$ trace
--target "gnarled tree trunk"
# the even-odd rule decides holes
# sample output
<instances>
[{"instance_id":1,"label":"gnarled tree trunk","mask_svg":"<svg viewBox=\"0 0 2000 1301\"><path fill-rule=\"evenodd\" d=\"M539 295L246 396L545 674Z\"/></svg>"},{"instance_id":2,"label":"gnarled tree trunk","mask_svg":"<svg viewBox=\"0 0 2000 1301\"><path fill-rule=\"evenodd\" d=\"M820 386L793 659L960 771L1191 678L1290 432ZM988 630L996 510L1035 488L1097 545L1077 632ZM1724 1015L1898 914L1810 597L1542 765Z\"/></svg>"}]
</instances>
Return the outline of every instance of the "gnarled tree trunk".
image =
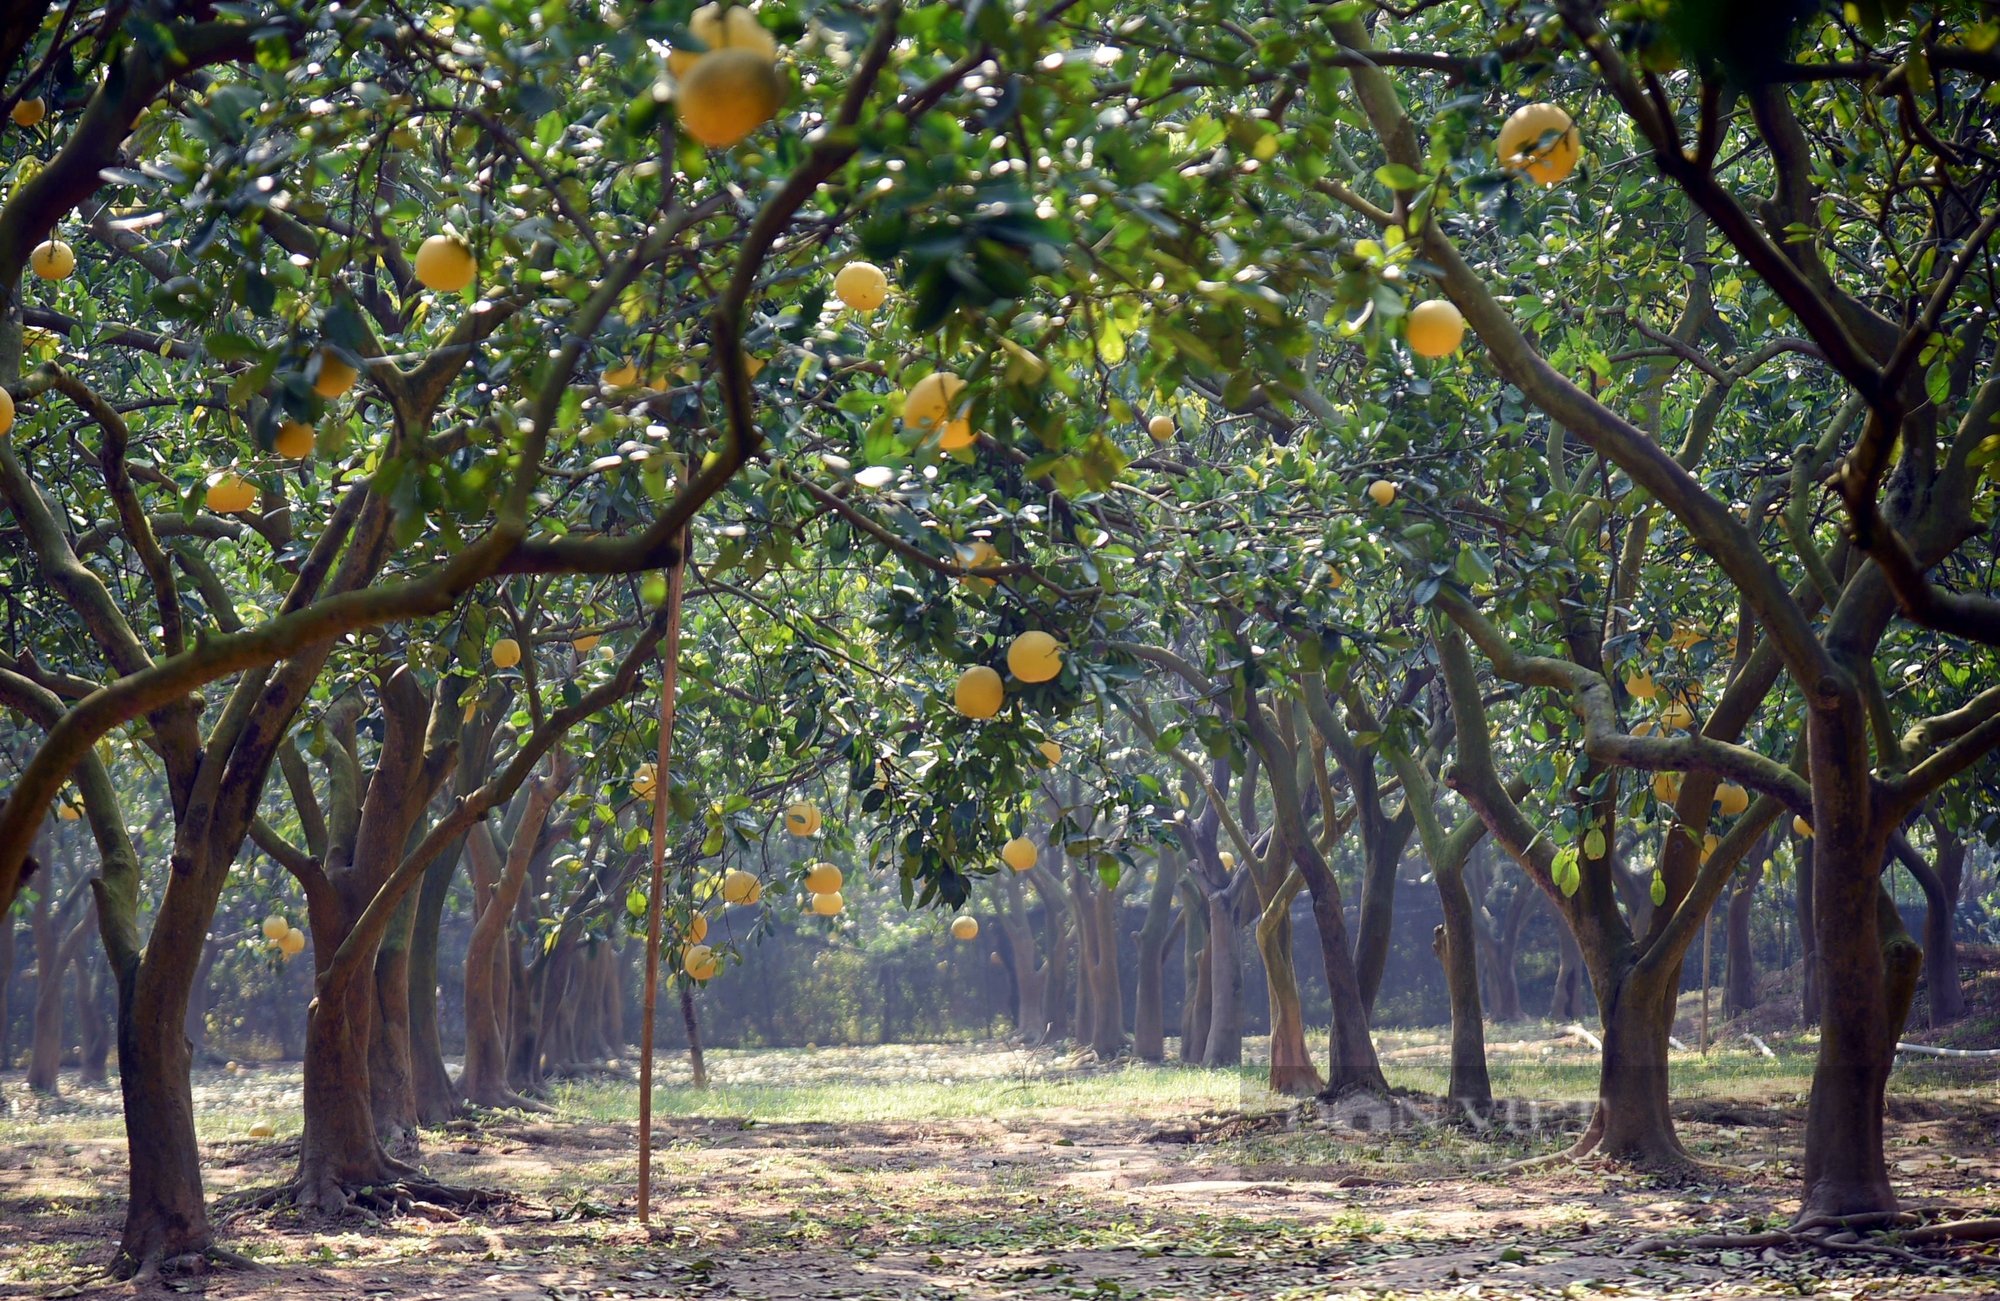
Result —
<instances>
[{"instance_id":1,"label":"gnarled tree trunk","mask_svg":"<svg viewBox=\"0 0 2000 1301\"><path fill-rule=\"evenodd\" d=\"M1185 930L1183 945L1183 1000L1179 1056L1184 1063L1197 1064L1203 1060L1207 1043L1213 998L1206 896L1200 883L1189 874L1182 877L1180 889Z\"/></svg>"},{"instance_id":2,"label":"gnarled tree trunk","mask_svg":"<svg viewBox=\"0 0 2000 1301\"><path fill-rule=\"evenodd\" d=\"M1135 974L1134 1055L1141 1060L1156 1062L1164 1060L1164 959L1173 917L1173 901L1180 874L1178 860L1172 850L1162 845L1157 854L1146 916L1137 937L1137 969Z\"/></svg>"}]
</instances>

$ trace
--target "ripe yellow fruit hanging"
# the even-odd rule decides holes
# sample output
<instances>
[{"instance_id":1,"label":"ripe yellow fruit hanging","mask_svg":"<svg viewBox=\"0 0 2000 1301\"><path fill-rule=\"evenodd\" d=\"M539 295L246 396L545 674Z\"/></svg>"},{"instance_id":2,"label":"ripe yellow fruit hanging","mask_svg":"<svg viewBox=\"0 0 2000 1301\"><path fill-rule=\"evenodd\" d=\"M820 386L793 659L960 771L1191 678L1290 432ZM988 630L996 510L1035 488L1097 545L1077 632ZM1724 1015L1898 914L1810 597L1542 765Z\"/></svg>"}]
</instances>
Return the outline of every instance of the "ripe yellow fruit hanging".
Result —
<instances>
[{"instance_id":1,"label":"ripe yellow fruit hanging","mask_svg":"<svg viewBox=\"0 0 2000 1301\"><path fill-rule=\"evenodd\" d=\"M755 876L740 869L731 869L724 876L721 893L725 902L734 905L739 905L754 902L753 894L760 892L760 882Z\"/></svg>"},{"instance_id":2,"label":"ripe yellow fruit hanging","mask_svg":"<svg viewBox=\"0 0 2000 1301\"><path fill-rule=\"evenodd\" d=\"M205 496L205 502L209 509L221 514L243 513L253 509L257 500L257 491L249 481L231 471L223 474L212 483Z\"/></svg>"},{"instance_id":3,"label":"ripe yellow fruit hanging","mask_svg":"<svg viewBox=\"0 0 2000 1301\"><path fill-rule=\"evenodd\" d=\"M711 948L705 944L695 943L684 950L682 957L682 968L689 978L698 981L705 981L712 978L717 972L718 964Z\"/></svg>"},{"instance_id":4,"label":"ripe yellow fruit hanging","mask_svg":"<svg viewBox=\"0 0 2000 1301\"><path fill-rule=\"evenodd\" d=\"M1218 857L1225 871L1233 871L1236 861L1234 854L1230 851L1224 850L1219 853Z\"/></svg>"},{"instance_id":5,"label":"ripe yellow fruit hanging","mask_svg":"<svg viewBox=\"0 0 2000 1301\"><path fill-rule=\"evenodd\" d=\"M1795 815L1793 823L1794 833L1803 838L1812 838L1814 834L1812 826L1802 815Z\"/></svg>"},{"instance_id":6,"label":"ripe yellow fruit hanging","mask_svg":"<svg viewBox=\"0 0 2000 1301\"><path fill-rule=\"evenodd\" d=\"M76 260L72 248L66 243L57 239L50 239L36 246L30 256L30 266L35 275L46 280L59 280L68 278L74 272Z\"/></svg>"},{"instance_id":7,"label":"ripe yellow fruit hanging","mask_svg":"<svg viewBox=\"0 0 2000 1301\"><path fill-rule=\"evenodd\" d=\"M961 553L961 563L968 568L982 568L996 566L1001 563L1001 556L988 541L980 540L973 543L969 557ZM989 578L968 575L961 578L960 582L972 590L989 591L995 587L997 580Z\"/></svg>"},{"instance_id":8,"label":"ripe yellow fruit hanging","mask_svg":"<svg viewBox=\"0 0 2000 1301\"><path fill-rule=\"evenodd\" d=\"M275 941L281 939L293 929L287 917L280 914L274 914L266 918L263 922L261 928L263 934L266 939Z\"/></svg>"},{"instance_id":9,"label":"ripe yellow fruit hanging","mask_svg":"<svg viewBox=\"0 0 2000 1301\"><path fill-rule=\"evenodd\" d=\"M1580 135L1567 111L1552 103L1535 103L1518 108L1504 123L1496 143L1496 152L1501 165L1509 170L1522 171L1544 186L1556 185L1570 174L1580 157ZM1543 138L1552 134L1554 138L1544 145Z\"/></svg>"},{"instance_id":10,"label":"ripe yellow fruit hanging","mask_svg":"<svg viewBox=\"0 0 2000 1301\"><path fill-rule=\"evenodd\" d=\"M1406 325L1406 339L1412 351L1423 357L1435 359L1450 355L1459 349L1466 329L1464 318L1458 308L1447 299L1432 299L1421 303L1411 310Z\"/></svg>"},{"instance_id":11,"label":"ripe yellow fruit hanging","mask_svg":"<svg viewBox=\"0 0 2000 1301\"><path fill-rule=\"evenodd\" d=\"M654 800L657 789L657 765L652 762L644 762L636 769L631 784L634 795L649 802Z\"/></svg>"},{"instance_id":12,"label":"ripe yellow fruit hanging","mask_svg":"<svg viewBox=\"0 0 2000 1301\"><path fill-rule=\"evenodd\" d=\"M307 935L302 929L292 928L279 941L280 951L287 960L300 955L306 947Z\"/></svg>"},{"instance_id":13,"label":"ripe yellow fruit hanging","mask_svg":"<svg viewBox=\"0 0 2000 1301\"><path fill-rule=\"evenodd\" d=\"M872 313L886 301L889 286L886 274L878 267L866 261L848 262L837 274L834 283L835 294L846 307L861 313Z\"/></svg>"},{"instance_id":14,"label":"ripe yellow fruit hanging","mask_svg":"<svg viewBox=\"0 0 2000 1301\"><path fill-rule=\"evenodd\" d=\"M1377 505L1385 508L1393 504L1398 494L1398 488L1396 484L1385 479L1372 482L1367 490L1367 494Z\"/></svg>"},{"instance_id":15,"label":"ripe yellow fruit hanging","mask_svg":"<svg viewBox=\"0 0 2000 1301\"><path fill-rule=\"evenodd\" d=\"M843 874L837 866L827 862L820 862L813 865L806 874L804 883L807 891L812 894L826 894L840 891L844 879Z\"/></svg>"},{"instance_id":16,"label":"ripe yellow fruit hanging","mask_svg":"<svg viewBox=\"0 0 2000 1301\"><path fill-rule=\"evenodd\" d=\"M692 943L699 944L705 941L709 928L709 922L705 914L698 913L693 916L686 938Z\"/></svg>"},{"instance_id":17,"label":"ripe yellow fruit hanging","mask_svg":"<svg viewBox=\"0 0 2000 1301\"><path fill-rule=\"evenodd\" d=\"M1039 851L1035 843L1026 837L1015 837L1006 842L1001 851L1001 859L1015 872L1025 872L1030 870L1038 863Z\"/></svg>"},{"instance_id":18,"label":"ripe yellow fruit hanging","mask_svg":"<svg viewBox=\"0 0 2000 1301\"><path fill-rule=\"evenodd\" d=\"M815 804L801 801L788 806L784 816L785 830L796 837L809 837L817 834L822 826L822 815Z\"/></svg>"},{"instance_id":19,"label":"ripe yellow fruit hanging","mask_svg":"<svg viewBox=\"0 0 2000 1301\"><path fill-rule=\"evenodd\" d=\"M639 378L638 368L628 358L602 371L602 379L605 384L612 387L628 387L637 383Z\"/></svg>"},{"instance_id":20,"label":"ripe yellow fruit hanging","mask_svg":"<svg viewBox=\"0 0 2000 1301\"><path fill-rule=\"evenodd\" d=\"M933 432L946 422L956 406L958 397L966 387L965 382L952 372L937 371L921 379L911 387L904 403L902 422L905 428L925 434Z\"/></svg>"},{"instance_id":21,"label":"ripe yellow fruit hanging","mask_svg":"<svg viewBox=\"0 0 2000 1301\"><path fill-rule=\"evenodd\" d=\"M595 650L601 641L601 636L596 634L589 634L573 639L572 644L573 648L579 655L586 655Z\"/></svg>"},{"instance_id":22,"label":"ripe yellow fruit hanging","mask_svg":"<svg viewBox=\"0 0 2000 1301\"><path fill-rule=\"evenodd\" d=\"M812 895L811 908L814 913L821 916L835 916L844 909L844 896L837 891Z\"/></svg>"},{"instance_id":23,"label":"ripe yellow fruit hanging","mask_svg":"<svg viewBox=\"0 0 2000 1301\"><path fill-rule=\"evenodd\" d=\"M940 439L940 449L947 451L956 451L972 446L976 441L976 435L972 429L969 419L960 418L947 421Z\"/></svg>"},{"instance_id":24,"label":"ripe yellow fruit hanging","mask_svg":"<svg viewBox=\"0 0 2000 1301\"><path fill-rule=\"evenodd\" d=\"M775 38L758 22L754 13L743 4L730 5L726 10L721 3L710 3L697 8L689 18L689 30L711 51L726 48L738 48L757 52L768 60L776 58L777 48Z\"/></svg>"},{"instance_id":25,"label":"ripe yellow fruit hanging","mask_svg":"<svg viewBox=\"0 0 2000 1301\"><path fill-rule=\"evenodd\" d=\"M1694 722L1694 714L1687 704L1679 700L1674 700L1661 713L1661 722L1667 729L1688 730Z\"/></svg>"},{"instance_id":26,"label":"ripe yellow fruit hanging","mask_svg":"<svg viewBox=\"0 0 2000 1301\"><path fill-rule=\"evenodd\" d=\"M1699 861L1705 864L1713 854L1719 843L1719 838L1715 834L1712 833L1705 835Z\"/></svg>"},{"instance_id":27,"label":"ripe yellow fruit hanging","mask_svg":"<svg viewBox=\"0 0 2000 1301\"><path fill-rule=\"evenodd\" d=\"M315 432L312 426L299 422L285 422L280 424L273 446L279 456L290 459L303 459L312 455L316 440Z\"/></svg>"},{"instance_id":28,"label":"ripe yellow fruit hanging","mask_svg":"<svg viewBox=\"0 0 2000 1301\"><path fill-rule=\"evenodd\" d=\"M1038 749L1051 767L1061 764L1062 750L1059 744L1052 741L1045 741L1038 744Z\"/></svg>"},{"instance_id":29,"label":"ripe yellow fruit hanging","mask_svg":"<svg viewBox=\"0 0 2000 1301\"><path fill-rule=\"evenodd\" d=\"M1164 443L1170 441L1176 434L1175 422L1166 414L1157 414L1150 419L1147 426L1148 435L1156 442Z\"/></svg>"},{"instance_id":30,"label":"ripe yellow fruit hanging","mask_svg":"<svg viewBox=\"0 0 2000 1301\"><path fill-rule=\"evenodd\" d=\"M1749 807L1750 799L1747 789L1734 783L1723 783L1716 789L1716 798L1723 816L1733 816L1743 813Z\"/></svg>"},{"instance_id":31,"label":"ripe yellow fruit hanging","mask_svg":"<svg viewBox=\"0 0 2000 1301\"><path fill-rule=\"evenodd\" d=\"M503 638L495 642L491 650L491 659L495 666L501 669L512 668L520 663L522 656L521 645L513 638Z\"/></svg>"},{"instance_id":32,"label":"ripe yellow fruit hanging","mask_svg":"<svg viewBox=\"0 0 2000 1301\"><path fill-rule=\"evenodd\" d=\"M331 352L323 349L318 352L319 367L314 385L315 392L320 396L330 400L338 398L350 390L358 378L358 370Z\"/></svg>"},{"instance_id":33,"label":"ripe yellow fruit hanging","mask_svg":"<svg viewBox=\"0 0 2000 1301\"><path fill-rule=\"evenodd\" d=\"M953 921L950 928L952 936L961 941L970 941L978 935L979 925L976 918L969 916L960 916Z\"/></svg>"},{"instance_id":34,"label":"ripe yellow fruit hanging","mask_svg":"<svg viewBox=\"0 0 2000 1301\"><path fill-rule=\"evenodd\" d=\"M1671 771L1662 771L1655 774L1652 783L1653 792L1658 799L1665 803L1671 803L1677 800L1682 784L1682 779L1679 773Z\"/></svg>"},{"instance_id":35,"label":"ripe yellow fruit hanging","mask_svg":"<svg viewBox=\"0 0 2000 1301\"><path fill-rule=\"evenodd\" d=\"M415 274L420 283L436 292L457 293L472 283L477 269L477 262L468 246L456 237L438 233L426 239L420 247L414 261Z\"/></svg>"},{"instance_id":36,"label":"ripe yellow fruit hanging","mask_svg":"<svg viewBox=\"0 0 2000 1301\"><path fill-rule=\"evenodd\" d=\"M977 719L987 719L997 714L1004 703L1005 695L1004 685L998 673L990 667L979 665L966 669L957 682L954 698L956 709L965 716Z\"/></svg>"},{"instance_id":37,"label":"ripe yellow fruit hanging","mask_svg":"<svg viewBox=\"0 0 2000 1301\"><path fill-rule=\"evenodd\" d=\"M4 435L10 431L14 423L16 411L13 398L4 388L0 388L0 435Z\"/></svg>"},{"instance_id":38,"label":"ripe yellow fruit hanging","mask_svg":"<svg viewBox=\"0 0 2000 1301\"><path fill-rule=\"evenodd\" d=\"M783 101L783 86L768 54L745 48L720 48L701 56L681 79L677 99L680 120L687 133L702 144L715 148L732 146L772 119Z\"/></svg>"},{"instance_id":39,"label":"ripe yellow fruit hanging","mask_svg":"<svg viewBox=\"0 0 2000 1301\"><path fill-rule=\"evenodd\" d=\"M1627 677L1625 684L1629 694L1638 699L1654 699L1658 694L1658 689L1649 672L1641 671Z\"/></svg>"},{"instance_id":40,"label":"ripe yellow fruit hanging","mask_svg":"<svg viewBox=\"0 0 2000 1301\"><path fill-rule=\"evenodd\" d=\"M1032 630L1017 637L1008 648L1007 661L1009 670L1018 680L1029 683L1047 682L1059 675L1062 667L1062 648L1054 637L1044 631Z\"/></svg>"},{"instance_id":41,"label":"ripe yellow fruit hanging","mask_svg":"<svg viewBox=\"0 0 2000 1301\"><path fill-rule=\"evenodd\" d=\"M39 124L46 114L46 104L41 96L20 99L11 110L11 118L16 125L25 128L31 128Z\"/></svg>"},{"instance_id":42,"label":"ripe yellow fruit hanging","mask_svg":"<svg viewBox=\"0 0 2000 1301\"><path fill-rule=\"evenodd\" d=\"M83 810L77 805L66 800L57 806L56 814L59 820L66 821L76 821L81 819Z\"/></svg>"}]
</instances>

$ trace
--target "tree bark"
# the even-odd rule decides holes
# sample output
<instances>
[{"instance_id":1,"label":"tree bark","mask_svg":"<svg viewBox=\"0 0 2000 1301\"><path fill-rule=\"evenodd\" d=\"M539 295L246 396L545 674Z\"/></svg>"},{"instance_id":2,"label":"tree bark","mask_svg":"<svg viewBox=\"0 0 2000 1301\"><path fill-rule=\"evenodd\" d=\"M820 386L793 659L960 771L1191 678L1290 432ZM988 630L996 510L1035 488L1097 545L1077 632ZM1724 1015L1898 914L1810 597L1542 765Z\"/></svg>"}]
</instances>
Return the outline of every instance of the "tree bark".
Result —
<instances>
[{"instance_id":1,"label":"tree bark","mask_svg":"<svg viewBox=\"0 0 2000 1301\"><path fill-rule=\"evenodd\" d=\"M414 1144L419 1120L411 1051L410 972L410 948L417 897L414 891L404 896L377 951L373 979L375 1002L371 1024L368 1061L371 1102L377 1134L393 1150L404 1143Z\"/></svg>"},{"instance_id":2,"label":"tree bark","mask_svg":"<svg viewBox=\"0 0 2000 1301\"><path fill-rule=\"evenodd\" d=\"M506 944L508 923L527 877L528 867L547 814L569 775L565 768L560 775L535 780L528 786L523 813L514 827L512 845L491 892L475 922L466 960L465 1011L467 1041L465 1063L457 1084L470 1102L486 1107L536 1107L510 1087L507 1061L509 1040L499 990L511 987L511 965ZM469 838L476 866L491 849L480 845L483 828L475 827Z\"/></svg>"},{"instance_id":3,"label":"tree bark","mask_svg":"<svg viewBox=\"0 0 2000 1301\"><path fill-rule=\"evenodd\" d=\"M1928 996L1928 1021L1932 1029L1963 1016L1967 1005L1959 979L1954 923L1957 900L1957 879L1963 867L1953 871L1948 884L1945 872L1933 868L1900 832L1891 837L1892 852L1918 884L1926 899L1924 930L1924 981ZM1944 865L1949 848L1940 844L1937 855L1940 867ZM1963 862L1962 842L1957 849L1957 858Z\"/></svg>"},{"instance_id":4,"label":"tree bark","mask_svg":"<svg viewBox=\"0 0 2000 1301\"><path fill-rule=\"evenodd\" d=\"M1800 837L1794 840L1795 911L1801 944L1801 1020L1808 1026L1818 1025L1820 1018L1820 969L1814 903L1815 856L1812 837Z\"/></svg>"},{"instance_id":5,"label":"tree bark","mask_svg":"<svg viewBox=\"0 0 2000 1301\"><path fill-rule=\"evenodd\" d=\"M60 909L47 906L54 884L46 881L36 908L37 980L31 1057L26 1082L32 1090L53 1096L58 1093L58 1075L64 1051L65 1006L63 997L66 975L95 923L89 911L63 931L59 926L70 915L67 901Z\"/></svg>"},{"instance_id":6,"label":"tree bark","mask_svg":"<svg viewBox=\"0 0 2000 1301\"><path fill-rule=\"evenodd\" d=\"M206 1017L209 1010L213 968L221 955L225 946L222 938L210 934L204 942L201 959L189 999L185 1019L185 1031L196 1059L207 1060L214 1056L208 1045Z\"/></svg>"},{"instance_id":7,"label":"tree bark","mask_svg":"<svg viewBox=\"0 0 2000 1301\"><path fill-rule=\"evenodd\" d=\"M1558 965L1552 992L1549 1017L1552 1021L1565 1022L1580 1020L1584 1014L1583 994L1585 975L1581 950L1567 921L1553 905L1549 903L1547 910L1552 922L1558 945Z\"/></svg>"},{"instance_id":8,"label":"tree bark","mask_svg":"<svg viewBox=\"0 0 2000 1301\"><path fill-rule=\"evenodd\" d=\"M1243 1037L1240 939L1235 921L1230 888L1205 892L1209 934L1208 964L1211 993L1209 1030L1201 1063L1211 1067L1236 1065L1241 1063Z\"/></svg>"},{"instance_id":9,"label":"tree bark","mask_svg":"<svg viewBox=\"0 0 2000 1301\"><path fill-rule=\"evenodd\" d=\"M409 950L408 981L410 1061L418 1122L424 1125L438 1125L460 1114L462 1099L444 1063L439 1025L439 946L442 917L464 844L463 838L445 849L427 870L418 894Z\"/></svg>"},{"instance_id":10,"label":"tree bark","mask_svg":"<svg viewBox=\"0 0 2000 1301\"><path fill-rule=\"evenodd\" d=\"M1172 920L1173 901L1180 874L1177 856L1169 847L1161 846L1156 856L1152 885L1146 916L1137 937L1137 969L1135 975L1134 1056L1145 1061L1158 1062L1164 1060L1164 958Z\"/></svg>"},{"instance_id":11,"label":"tree bark","mask_svg":"<svg viewBox=\"0 0 2000 1301\"><path fill-rule=\"evenodd\" d=\"M1203 1060L1209 1032L1213 998L1207 903L1202 886L1190 873L1182 877L1180 889L1185 930L1183 949L1183 1000L1179 1056L1184 1063L1197 1064Z\"/></svg>"},{"instance_id":12,"label":"tree bark","mask_svg":"<svg viewBox=\"0 0 2000 1301\"><path fill-rule=\"evenodd\" d=\"M77 1016L81 1032L80 1061L80 1082L101 1087L108 1081L108 1059L115 1032L115 1021L110 1005L112 994L108 967L103 955L91 953L87 947L75 957Z\"/></svg>"},{"instance_id":13,"label":"tree bark","mask_svg":"<svg viewBox=\"0 0 2000 1301\"><path fill-rule=\"evenodd\" d=\"M1752 865L1740 874L1734 889L1729 893L1726 917L1726 941L1727 945L1723 1010L1726 1016L1740 1015L1753 1009L1757 1002L1757 973L1750 926L1755 893L1763 877L1763 845L1752 853Z\"/></svg>"},{"instance_id":14,"label":"tree bark","mask_svg":"<svg viewBox=\"0 0 2000 1301\"><path fill-rule=\"evenodd\" d=\"M1282 1095L1312 1096L1325 1086L1305 1041L1302 1006L1293 960L1290 907L1304 883L1296 868L1286 871L1281 883L1266 898L1254 932L1266 973L1270 1024L1270 1046L1269 1089Z\"/></svg>"},{"instance_id":15,"label":"tree bark","mask_svg":"<svg viewBox=\"0 0 2000 1301\"><path fill-rule=\"evenodd\" d=\"M691 982L683 975L677 981L679 988L679 999L688 1046L693 1088L706 1090L709 1085L698 1015Z\"/></svg>"}]
</instances>

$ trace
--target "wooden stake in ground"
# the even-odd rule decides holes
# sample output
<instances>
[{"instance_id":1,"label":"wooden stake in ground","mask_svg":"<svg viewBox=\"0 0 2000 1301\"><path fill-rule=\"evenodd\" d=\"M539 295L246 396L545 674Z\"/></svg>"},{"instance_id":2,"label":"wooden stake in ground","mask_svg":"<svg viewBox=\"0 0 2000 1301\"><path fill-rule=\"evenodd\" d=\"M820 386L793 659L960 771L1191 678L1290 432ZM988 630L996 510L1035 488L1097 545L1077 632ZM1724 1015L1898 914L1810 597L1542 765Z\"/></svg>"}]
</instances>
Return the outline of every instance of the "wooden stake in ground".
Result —
<instances>
[{"instance_id":1,"label":"wooden stake in ground","mask_svg":"<svg viewBox=\"0 0 2000 1301\"><path fill-rule=\"evenodd\" d=\"M669 814L669 768L674 717L682 594L688 536L683 532L679 556L668 572L668 625L662 647L662 682L659 741L653 795L654 806L640 1066L638 1209L641 1226L650 1224L650 1171L655 1021L661 941L666 832Z\"/></svg>"}]
</instances>

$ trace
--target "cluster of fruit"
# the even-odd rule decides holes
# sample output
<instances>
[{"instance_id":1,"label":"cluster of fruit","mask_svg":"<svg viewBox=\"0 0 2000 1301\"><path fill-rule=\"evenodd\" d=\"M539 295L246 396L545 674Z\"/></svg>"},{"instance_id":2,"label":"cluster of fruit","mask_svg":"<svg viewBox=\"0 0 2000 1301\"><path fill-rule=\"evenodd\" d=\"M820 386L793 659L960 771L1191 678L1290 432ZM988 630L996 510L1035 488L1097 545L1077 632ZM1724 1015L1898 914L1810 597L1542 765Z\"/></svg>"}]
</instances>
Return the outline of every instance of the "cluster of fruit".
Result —
<instances>
[{"instance_id":1,"label":"cluster of fruit","mask_svg":"<svg viewBox=\"0 0 2000 1301\"><path fill-rule=\"evenodd\" d=\"M281 914L273 914L265 919L261 928L268 947L279 952L287 961L304 951L307 937L305 931L292 925L288 918Z\"/></svg>"},{"instance_id":2,"label":"cluster of fruit","mask_svg":"<svg viewBox=\"0 0 2000 1301\"><path fill-rule=\"evenodd\" d=\"M778 51L775 40L746 6L709 3L694 11L688 29L706 51L676 50L669 55L669 68L677 82L676 97L680 125L690 136L713 149L734 145L775 116L785 94L775 64Z\"/></svg>"},{"instance_id":3,"label":"cluster of fruit","mask_svg":"<svg viewBox=\"0 0 2000 1301\"><path fill-rule=\"evenodd\" d=\"M1008 671L1020 682L1032 684L1049 681L1061 673L1062 649L1054 636L1036 629L1022 634L1010 644L1007 656ZM960 713L975 720L993 718L1005 702L1005 685L998 672L989 666L977 665L964 671L955 686L954 705Z\"/></svg>"}]
</instances>

